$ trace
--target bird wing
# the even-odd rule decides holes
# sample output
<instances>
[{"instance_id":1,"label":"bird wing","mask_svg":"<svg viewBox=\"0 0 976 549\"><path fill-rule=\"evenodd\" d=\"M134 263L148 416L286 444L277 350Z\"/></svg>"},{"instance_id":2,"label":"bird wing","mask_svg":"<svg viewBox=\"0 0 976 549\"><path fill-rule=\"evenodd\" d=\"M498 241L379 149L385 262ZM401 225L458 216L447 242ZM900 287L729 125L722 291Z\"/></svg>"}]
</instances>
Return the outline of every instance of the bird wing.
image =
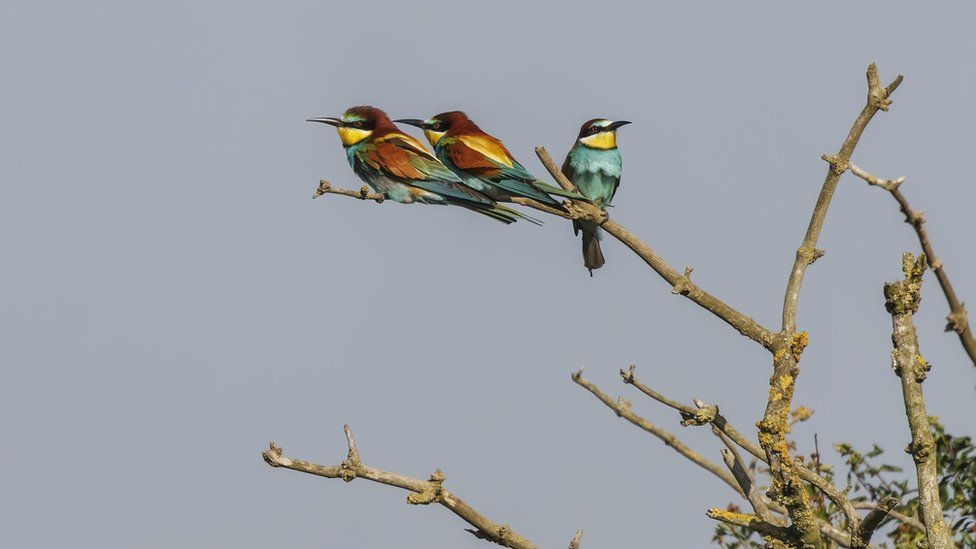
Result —
<instances>
[{"instance_id":1,"label":"bird wing","mask_svg":"<svg viewBox=\"0 0 976 549\"><path fill-rule=\"evenodd\" d=\"M500 141L486 134L463 134L442 139L443 146L439 145L439 150L446 152L450 161L455 167L496 186L513 195L531 198L550 205L559 205L557 201L535 186L536 179L516 161Z\"/></svg>"},{"instance_id":2,"label":"bird wing","mask_svg":"<svg viewBox=\"0 0 976 549\"><path fill-rule=\"evenodd\" d=\"M478 175L490 176L499 171L513 166L514 160L509 152L500 141L486 135L460 135L446 138L444 146L453 164L460 169Z\"/></svg>"},{"instance_id":3,"label":"bird wing","mask_svg":"<svg viewBox=\"0 0 976 549\"><path fill-rule=\"evenodd\" d=\"M416 140L404 134L391 133L374 140L371 147L363 151L362 160L374 173L394 178L404 183L446 197L492 205L493 201L462 183L459 178L432 155Z\"/></svg>"}]
</instances>

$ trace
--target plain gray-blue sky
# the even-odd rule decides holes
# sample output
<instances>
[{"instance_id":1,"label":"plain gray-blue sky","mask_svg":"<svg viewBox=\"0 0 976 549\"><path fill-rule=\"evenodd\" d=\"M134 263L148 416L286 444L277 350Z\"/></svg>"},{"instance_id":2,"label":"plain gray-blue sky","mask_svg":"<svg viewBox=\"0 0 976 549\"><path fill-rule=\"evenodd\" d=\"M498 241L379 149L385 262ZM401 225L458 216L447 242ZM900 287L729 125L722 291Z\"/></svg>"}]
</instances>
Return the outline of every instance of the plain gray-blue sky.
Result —
<instances>
[{"instance_id":1,"label":"plain gray-blue sky","mask_svg":"<svg viewBox=\"0 0 976 549\"><path fill-rule=\"evenodd\" d=\"M303 120L367 102L409 118L461 107L539 174L532 147L541 143L561 159L583 120L600 115L635 121L619 133L625 171L613 214L677 267L693 264L697 283L771 327L777 324L785 279L826 169L819 154L836 150L865 99L864 68L877 60L883 80L906 75L891 111L875 118L854 158L882 176L909 176L903 190L927 214L930 233L963 299L976 302L972 164L976 103L972 6L879 2L817 4L592 2L40 2L0 1L0 252L3 258L0 325L0 494L4 543L12 547L484 547L445 509L407 506L404 492L364 482L344 484L266 467L258 453L273 438L294 456L334 464L345 456L342 423L353 425L365 462L419 477L442 467L452 489L494 520L506 522L544 547L563 547L579 526L589 547L706 547L713 527L703 510L732 500L729 489L612 414L568 379L578 367L611 394L627 394L637 410L718 461L718 447L706 430L680 429L674 415L622 386L616 371L634 362L647 383L676 398L714 401L744 431L761 415L770 366L766 353L681 297L616 242L606 244L607 266L589 278L568 224L502 226L459 209L363 203L339 197L309 200L319 178L358 189L333 130ZM890 321L882 306L881 284L899 277L900 254L918 247L889 196L845 175L820 240L828 255L809 270L800 303L800 327L811 333L795 400L817 410L794 434L803 452L839 441L878 442L902 465L908 436L897 382L888 365ZM945 301L930 277L918 321L923 352L935 367L925 387L931 411L956 432L971 434L976 374L954 336L943 334Z\"/></svg>"}]
</instances>

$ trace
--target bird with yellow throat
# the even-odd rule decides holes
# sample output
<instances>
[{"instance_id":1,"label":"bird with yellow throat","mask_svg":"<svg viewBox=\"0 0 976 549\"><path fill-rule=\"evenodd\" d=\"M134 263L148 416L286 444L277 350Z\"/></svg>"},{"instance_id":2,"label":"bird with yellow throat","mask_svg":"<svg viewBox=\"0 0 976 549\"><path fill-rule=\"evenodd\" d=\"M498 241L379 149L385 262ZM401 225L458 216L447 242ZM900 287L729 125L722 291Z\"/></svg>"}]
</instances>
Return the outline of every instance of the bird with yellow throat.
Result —
<instances>
[{"instance_id":1,"label":"bird with yellow throat","mask_svg":"<svg viewBox=\"0 0 976 549\"><path fill-rule=\"evenodd\" d=\"M451 111L436 115L426 120L414 119L400 119L395 121L421 128L434 150L439 160L459 177L468 186L497 200L507 201L514 197L529 198L554 208L562 208L561 203L550 195L586 200L581 194L568 192L539 180L517 161L501 141L485 132L462 111Z\"/></svg>"},{"instance_id":2,"label":"bird with yellow throat","mask_svg":"<svg viewBox=\"0 0 976 549\"><path fill-rule=\"evenodd\" d=\"M507 224L520 219L537 221L514 210L497 204L494 199L466 185L414 138L402 132L382 110L369 106L357 106L349 109L339 117L318 117L307 120L332 125L336 128L353 171L376 192L399 203L449 204L463 207Z\"/></svg>"},{"instance_id":3,"label":"bird with yellow throat","mask_svg":"<svg viewBox=\"0 0 976 549\"><path fill-rule=\"evenodd\" d=\"M613 121L602 118L596 118L588 121L582 125L576 141L566 158L562 167L563 174L576 186L579 191L596 205L604 208L610 204L620 183L622 164L622 158L617 147L616 136L617 129L631 122L625 120ZM573 220L575 234L582 234L582 252L585 266L592 276L593 270L600 268L606 263L600 245L603 230L594 222Z\"/></svg>"}]
</instances>

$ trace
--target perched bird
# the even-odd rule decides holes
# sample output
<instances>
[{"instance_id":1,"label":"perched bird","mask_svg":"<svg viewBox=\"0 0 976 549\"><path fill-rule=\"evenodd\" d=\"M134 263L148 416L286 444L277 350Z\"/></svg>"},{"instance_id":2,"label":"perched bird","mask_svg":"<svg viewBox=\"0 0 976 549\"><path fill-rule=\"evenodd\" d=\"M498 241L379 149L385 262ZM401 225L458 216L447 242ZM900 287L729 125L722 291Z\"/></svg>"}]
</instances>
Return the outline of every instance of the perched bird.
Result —
<instances>
[{"instance_id":1,"label":"perched bird","mask_svg":"<svg viewBox=\"0 0 976 549\"><path fill-rule=\"evenodd\" d=\"M616 142L616 130L630 121L615 121L599 118L587 121L582 126L576 142L568 154L562 167L563 174L579 189L580 193L590 199L594 204L604 208L610 204L619 185L621 174L622 160ZM602 238L602 231L596 223L588 221L574 221L574 234L582 233L582 251L585 265L592 277L592 271L603 266L605 262L600 245Z\"/></svg>"},{"instance_id":2,"label":"perched bird","mask_svg":"<svg viewBox=\"0 0 976 549\"><path fill-rule=\"evenodd\" d=\"M400 119L395 121L422 128L438 159L470 187L483 193L496 200L507 201L514 197L530 198L552 207L561 208L561 204L549 194L586 200L583 196L547 184L537 179L516 161L501 141L483 131L462 111L452 111L439 114L427 120L413 119Z\"/></svg>"},{"instance_id":3,"label":"perched bird","mask_svg":"<svg viewBox=\"0 0 976 549\"><path fill-rule=\"evenodd\" d=\"M507 224L521 218L536 221L514 210L496 204L495 200L466 185L450 170L439 161L416 139L400 131L383 110L368 105L349 108L340 118L322 117L307 119L312 122L319 122L335 126L353 171L376 192L400 203L450 204L464 207Z\"/></svg>"}]
</instances>

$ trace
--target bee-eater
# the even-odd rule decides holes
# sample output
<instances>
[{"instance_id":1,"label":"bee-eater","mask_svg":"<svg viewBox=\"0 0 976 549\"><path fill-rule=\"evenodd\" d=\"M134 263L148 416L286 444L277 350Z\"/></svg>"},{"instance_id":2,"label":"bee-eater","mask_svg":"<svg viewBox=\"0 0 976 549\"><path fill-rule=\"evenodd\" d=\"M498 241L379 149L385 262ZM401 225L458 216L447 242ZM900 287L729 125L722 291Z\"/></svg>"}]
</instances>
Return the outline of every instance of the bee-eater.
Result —
<instances>
[{"instance_id":1,"label":"bee-eater","mask_svg":"<svg viewBox=\"0 0 976 549\"><path fill-rule=\"evenodd\" d=\"M399 203L451 204L464 207L508 224L520 218L535 221L517 212L496 204L494 200L464 184L456 175L439 161L416 139L400 131L383 110L368 105L349 108L340 118L326 117L311 118L307 121L326 123L336 127L350 164L354 172L375 191Z\"/></svg>"},{"instance_id":2,"label":"bee-eater","mask_svg":"<svg viewBox=\"0 0 976 549\"><path fill-rule=\"evenodd\" d=\"M400 119L395 121L422 128L438 159L470 187L483 193L496 200L509 200L513 197L530 198L552 207L561 208L559 201L548 195L552 194L580 199L584 197L547 184L536 178L517 162L501 141L480 129L463 111L452 111L439 114L427 120L413 119Z\"/></svg>"},{"instance_id":3,"label":"bee-eater","mask_svg":"<svg viewBox=\"0 0 976 549\"><path fill-rule=\"evenodd\" d=\"M619 185L621 175L622 159L616 143L616 130L630 121L615 121L599 118L587 121L582 125L577 140L567 156L562 167L563 174L579 189L580 193L588 198L596 205L604 208L610 204ZM585 265L592 277L592 271L603 266L605 262L600 245L602 238L602 231L596 223L589 221L574 221L574 234L582 233L582 251Z\"/></svg>"}]
</instances>

